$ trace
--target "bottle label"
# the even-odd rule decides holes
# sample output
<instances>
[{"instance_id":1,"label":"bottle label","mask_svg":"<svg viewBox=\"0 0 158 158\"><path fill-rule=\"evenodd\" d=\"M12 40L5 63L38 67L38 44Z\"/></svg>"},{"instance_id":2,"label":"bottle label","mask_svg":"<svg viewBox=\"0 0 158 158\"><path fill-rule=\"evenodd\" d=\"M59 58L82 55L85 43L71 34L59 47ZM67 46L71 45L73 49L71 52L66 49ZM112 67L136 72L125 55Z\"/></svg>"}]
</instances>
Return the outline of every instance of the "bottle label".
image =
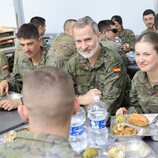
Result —
<instances>
[{"instance_id":1,"label":"bottle label","mask_svg":"<svg viewBox=\"0 0 158 158\"><path fill-rule=\"evenodd\" d=\"M105 120L96 121L94 120L90 120L90 126L94 129L102 129L106 127L106 125Z\"/></svg>"},{"instance_id":2,"label":"bottle label","mask_svg":"<svg viewBox=\"0 0 158 158\"><path fill-rule=\"evenodd\" d=\"M83 134L84 130L84 125L80 125L82 126L72 126L70 129L70 135L73 136L78 136L82 134Z\"/></svg>"}]
</instances>

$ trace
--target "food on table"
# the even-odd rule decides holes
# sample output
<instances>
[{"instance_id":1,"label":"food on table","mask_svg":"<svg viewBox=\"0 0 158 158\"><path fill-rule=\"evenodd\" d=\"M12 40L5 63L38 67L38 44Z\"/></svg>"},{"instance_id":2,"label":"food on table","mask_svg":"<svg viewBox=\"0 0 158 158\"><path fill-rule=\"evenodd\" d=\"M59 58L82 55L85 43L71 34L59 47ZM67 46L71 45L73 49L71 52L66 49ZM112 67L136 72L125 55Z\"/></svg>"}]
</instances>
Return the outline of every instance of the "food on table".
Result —
<instances>
[{"instance_id":1,"label":"food on table","mask_svg":"<svg viewBox=\"0 0 158 158\"><path fill-rule=\"evenodd\" d=\"M16 137L16 132L12 130L8 132L4 135L4 140L7 142L13 142L13 141Z\"/></svg>"},{"instance_id":2,"label":"food on table","mask_svg":"<svg viewBox=\"0 0 158 158\"><path fill-rule=\"evenodd\" d=\"M143 127L148 125L149 124L149 120L148 119L145 115L141 114L140 114L135 113L131 114L128 120L128 122L134 125Z\"/></svg>"},{"instance_id":3,"label":"food on table","mask_svg":"<svg viewBox=\"0 0 158 158\"><path fill-rule=\"evenodd\" d=\"M108 150L108 154L109 158L125 158L124 147L125 146L115 146L113 147L112 147Z\"/></svg>"},{"instance_id":4,"label":"food on table","mask_svg":"<svg viewBox=\"0 0 158 158\"><path fill-rule=\"evenodd\" d=\"M112 127L112 130L115 135L127 136L136 135L137 133L137 129L136 129L132 127L131 127L124 123L120 123L122 124L118 124Z\"/></svg>"},{"instance_id":5,"label":"food on table","mask_svg":"<svg viewBox=\"0 0 158 158\"><path fill-rule=\"evenodd\" d=\"M85 149L82 155L83 155L83 158L94 158L98 156L98 150L99 149L95 148L90 147L90 148Z\"/></svg>"},{"instance_id":6,"label":"food on table","mask_svg":"<svg viewBox=\"0 0 158 158\"><path fill-rule=\"evenodd\" d=\"M126 119L124 115L117 115L116 118L116 122L124 122Z\"/></svg>"}]
</instances>

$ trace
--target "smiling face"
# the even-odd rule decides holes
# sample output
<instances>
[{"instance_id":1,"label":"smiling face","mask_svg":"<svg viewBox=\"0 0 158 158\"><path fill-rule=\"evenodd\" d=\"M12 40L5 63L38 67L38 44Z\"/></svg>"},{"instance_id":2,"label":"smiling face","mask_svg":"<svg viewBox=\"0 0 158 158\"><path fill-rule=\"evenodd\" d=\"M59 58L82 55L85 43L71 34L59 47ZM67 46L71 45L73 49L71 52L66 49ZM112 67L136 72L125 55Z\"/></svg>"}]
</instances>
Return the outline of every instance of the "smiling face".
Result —
<instances>
[{"instance_id":1,"label":"smiling face","mask_svg":"<svg viewBox=\"0 0 158 158\"><path fill-rule=\"evenodd\" d=\"M152 14L148 14L150 15L145 15L143 18L143 20L145 24L148 29L153 29L154 25L154 15Z\"/></svg>"},{"instance_id":2,"label":"smiling face","mask_svg":"<svg viewBox=\"0 0 158 158\"><path fill-rule=\"evenodd\" d=\"M28 39L20 38L19 40L19 44L20 44L24 52L28 58L33 58L38 55L38 52L39 54L41 47L40 49L41 44L41 40L39 39L33 39L35 38Z\"/></svg>"},{"instance_id":3,"label":"smiling face","mask_svg":"<svg viewBox=\"0 0 158 158\"><path fill-rule=\"evenodd\" d=\"M153 44L152 44L148 42L145 42L141 41L137 43L136 43L135 47L136 57L136 62L141 71L146 72L156 72L154 71L158 69L158 53L154 48Z\"/></svg>"},{"instance_id":4,"label":"smiling face","mask_svg":"<svg viewBox=\"0 0 158 158\"><path fill-rule=\"evenodd\" d=\"M74 28L74 36L76 47L78 51L84 58L88 58L88 59L93 57L98 51L100 46L101 34L96 35L93 31L91 27L87 25L81 28Z\"/></svg>"}]
</instances>

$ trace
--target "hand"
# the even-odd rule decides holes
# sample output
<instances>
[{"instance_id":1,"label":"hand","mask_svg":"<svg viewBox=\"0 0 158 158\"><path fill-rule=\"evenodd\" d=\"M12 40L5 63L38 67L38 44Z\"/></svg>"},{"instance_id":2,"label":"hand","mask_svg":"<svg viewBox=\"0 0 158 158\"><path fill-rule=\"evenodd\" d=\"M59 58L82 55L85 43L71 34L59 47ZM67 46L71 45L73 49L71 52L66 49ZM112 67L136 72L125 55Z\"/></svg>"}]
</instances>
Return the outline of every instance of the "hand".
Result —
<instances>
[{"instance_id":1,"label":"hand","mask_svg":"<svg viewBox=\"0 0 158 158\"><path fill-rule=\"evenodd\" d=\"M126 43L122 45L122 50L126 53L128 53L131 49L129 44L127 43Z\"/></svg>"},{"instance_id":2,"label":"hand","mask_svg":"<svg viewBox=\"0 0 158 158\"><path fill-rule=\"evenodd\" d=\"M9 111L13 109L15 109L21 104L22 104L20 100L21 99L9 100L4 100L6 99L0 101L0 107L4 109L4 110L8 110Z\"/></svg>"},{"instance_id":3,"label":"hand","mask_svg":"<svg viewBox=\"0 0 158 158\"><path fill-rule=\"evenodd\" d=\"M93 89L89 90L85 95L80 95L78 98L79 104L82 105L87 105L93 102L94 100L94 96L100 96L101 95L101 91L97 89Z\"/></svg>"},{"instance_id":4,"label":"hand","mask_svg":"<svg viewBox=\"0 0 158 158\"><path fill-rule=\"evenodd\" d=\"M116 112L116 115L121 115L128 114L128 110L126 108L122 107L123 108L119 108Z\"/></svg>"},{"instance_id":5,"label":"hand","mask_svg":"<svg viewBox=\"0 0 158 158\"><path fill-rule=\"evenodd\" d=\"M3 95L4 93L8 93L9 85L7 80L4 80L0 82L0 95Z\"/></svg>"}]
</instances>

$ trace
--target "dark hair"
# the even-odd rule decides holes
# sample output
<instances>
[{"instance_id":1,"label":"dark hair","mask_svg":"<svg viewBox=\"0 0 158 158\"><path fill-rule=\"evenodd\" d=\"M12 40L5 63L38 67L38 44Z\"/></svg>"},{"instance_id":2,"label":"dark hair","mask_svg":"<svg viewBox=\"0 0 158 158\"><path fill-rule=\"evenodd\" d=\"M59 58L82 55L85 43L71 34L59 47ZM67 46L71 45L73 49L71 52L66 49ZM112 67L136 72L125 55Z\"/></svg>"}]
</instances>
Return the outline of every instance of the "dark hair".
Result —
<instances>
[{"instance_id":1,"label":"dark hair","mask_svg":"<svg viewBox=\"0 0 158 158\"><path fill-rule=\"evenodd\" d=\"M117 15L114 15L111 19L112 21L116 21L117 22L121 25L122 25L122 20L121 16Z\"/></svg>"},{"instance_id":2,"label":"dark hair","mask_svg":"<svg viewBox=\"0 0 158 158\"><path fill-rule=\"evenodd\" d=\"M154 20L154 24L157 31L158 29L158 14L156 14Z\"/></svg>"},{"instance_id":3,"label":"dark hair","mask_svg":"<svg viewBox=\"0 0 158 158\"><path fill-rule=\"evenodd\" d=\"M91 27L95 35L96 33L96 36L99 32L97 23L90 17L89 16L85 16L85 17L78 19L74 25L74 28L82 28L86 26L87 25Z\"/></svg>"},{"instance_id":4,"label":"dark hair","mask_svg":"<svg viewBox=\"0 0 158 158\"><path fill-rule=\"evenodd\" d=\"M36 26L30 23L28 23L21 25L21 26L18 31L16 35L16 36L19 40L19 38L29 39L34 38L35 39L39 39L39 34L38 30Z\"/></svg>"},{"instance_id":5,"label":"dark hair","mask_svg":"<svg viewBox=\"0 0 158 158\"><path fill-rule=\"evenodd\" d=\"M151 43L154 47L154 48L158 53L158 33L154 32L147 32L141 35L137 38L136 43L142 42L146 42Z\"/></svg>"},{"instance_id":6,"label":"dark hair","mask_svg":"<svg viewBox=\"0 0 158 158\"><path fill-rule=\"evenodd\" d=\"M37 28L41 25L44 26L46 21L45 20L45 19L41 17L35 16L36 17L32 17L30 21L30 23L34 24Z\"/></svg>"},{"instance_id":7,"label":"dark hair","mask_svg":"<svg viewBox=\"0 0 158 158\"><path fill-rule=\"evenodd\" d=\"M149 9L145 10L143 13L143 17L146 15L153 14L155 17L155 12L153 10Z\"/></svg>"},{"instance_id":8,"label":"dark hair","mask_svg":"<svg viewBox=\"0 0 158 158\"><path fill-rule=\"evenodd\" d=\"M106 31L111 28L111 25L115 25L113 21L109 20L103 20L99 22L98 25L99 31L103 33L103 31Z\"/></svg>"}]
</instances>

